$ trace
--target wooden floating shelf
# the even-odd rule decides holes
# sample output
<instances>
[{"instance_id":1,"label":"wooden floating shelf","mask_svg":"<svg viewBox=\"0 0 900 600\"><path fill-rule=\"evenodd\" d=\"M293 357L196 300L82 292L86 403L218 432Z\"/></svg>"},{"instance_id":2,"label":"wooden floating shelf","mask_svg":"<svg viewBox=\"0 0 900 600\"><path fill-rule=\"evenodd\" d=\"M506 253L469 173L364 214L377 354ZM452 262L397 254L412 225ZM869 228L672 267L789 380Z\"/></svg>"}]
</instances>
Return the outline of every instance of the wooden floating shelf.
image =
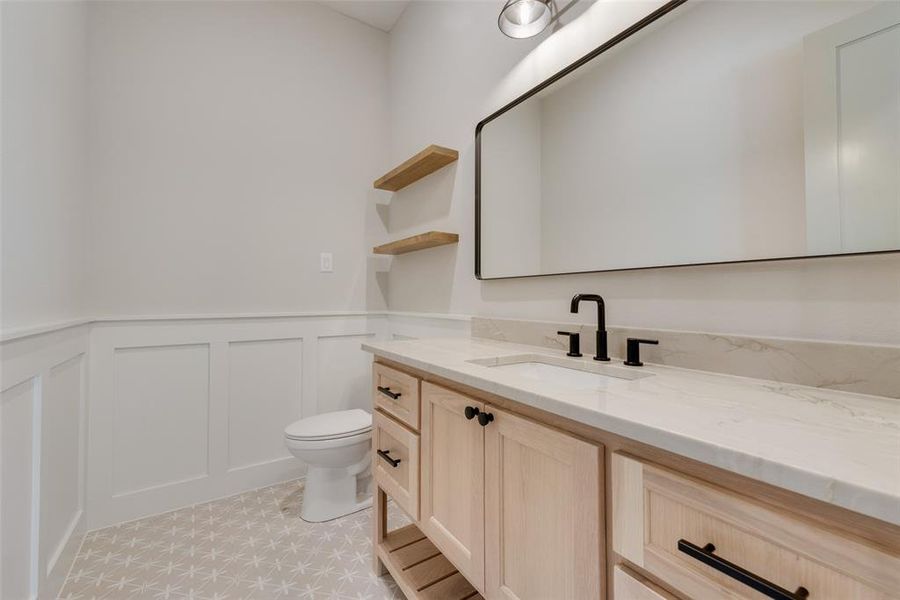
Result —
<instances>
[{"instance_id":1,"label":"wooden floating shelf","mask_svg":"<svg viewBox=\"0 0 900 600\"><path fill-rule=\"evenodd\" d=\"M431 145L392 170L374 182L374 188L391 191L397 191L411 184L458 159L458 151L435 145Z\"/></svg>"},{"instance_id":2,"label":"wooden floating shelf","mask_svg":"<svg viewBox=\"0 0 900 600\"><path fill-rule=\"evenodd\" d=\"M374 254L397 255L438 246L458 243L459 238L458 234L445 232L433 231L432 231L399 240L378 246L373 249Z\"/></svg>"},{"instance_id":3,"label":"wooden floating shelf","mask_svg":"<svg viewBox=\"0 0 900 600\"><path fill-rule=\"evenodd\" d=\"M400 529L387 533L377 549L378 556L403 592L409 600L484 600L480 593L472 586L417 527L411 524Z\"/></svg>"}]
</instances>

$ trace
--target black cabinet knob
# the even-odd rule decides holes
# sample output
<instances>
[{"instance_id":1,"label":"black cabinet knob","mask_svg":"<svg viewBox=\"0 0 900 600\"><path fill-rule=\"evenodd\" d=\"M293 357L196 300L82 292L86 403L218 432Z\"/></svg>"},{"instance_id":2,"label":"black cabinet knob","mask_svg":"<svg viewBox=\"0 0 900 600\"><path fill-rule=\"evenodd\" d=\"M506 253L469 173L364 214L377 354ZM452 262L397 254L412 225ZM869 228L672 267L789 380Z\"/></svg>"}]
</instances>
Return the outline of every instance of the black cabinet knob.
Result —
<instances>
[{"instance_id":1,"label":"black cabinet knob","mask_svg":"<svg viewBox=\"0 0 900 600\"><path fill-rule=\"evenodd\" d=\"M494 415L491 413L480 412L478 415L478 421L480 425L484 427L494 420Z\"/></svg>"},{"instance_id":2,"label":"black cabinet knob","mask_svg":"<svg viewBox=\"0 0 900 600\"><path fill-rule=\"evenodd\" d=\"M479 415L480 411L477 407L470 406L466 406L464 410L464 414L466 419L470 420Z\"/></svg>"}]
</instances>

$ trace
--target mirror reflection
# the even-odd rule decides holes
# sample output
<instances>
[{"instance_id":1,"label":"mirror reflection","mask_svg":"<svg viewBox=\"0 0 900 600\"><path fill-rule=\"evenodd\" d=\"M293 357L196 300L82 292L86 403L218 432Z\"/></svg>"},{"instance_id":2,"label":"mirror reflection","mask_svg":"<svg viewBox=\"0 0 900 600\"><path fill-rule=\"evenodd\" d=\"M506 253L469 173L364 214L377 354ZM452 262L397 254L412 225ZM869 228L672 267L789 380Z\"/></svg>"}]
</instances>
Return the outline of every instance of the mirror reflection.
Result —
<instances>
[{"instance_id":1,"label":"mirror reflection","mask_svg":"<svg viewBox=\"0 0 900 600\"><path fill-rule=\"evenodd\" d=\"M900 250L900 2L760 2L688 2L511 109L485 121L480 133L480 277L489 278Z\"/></svg>"}]
</instances>

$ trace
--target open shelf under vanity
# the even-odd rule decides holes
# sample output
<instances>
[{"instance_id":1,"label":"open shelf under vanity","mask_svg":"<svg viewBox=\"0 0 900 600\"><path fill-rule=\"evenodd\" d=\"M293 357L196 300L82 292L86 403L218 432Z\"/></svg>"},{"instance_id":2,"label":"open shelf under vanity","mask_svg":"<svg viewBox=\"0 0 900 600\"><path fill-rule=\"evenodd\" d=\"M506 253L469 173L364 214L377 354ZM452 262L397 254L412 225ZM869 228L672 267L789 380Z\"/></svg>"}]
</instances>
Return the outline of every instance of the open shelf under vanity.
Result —
<instances>
[{"instance_id":1,"label":"open shelf under vanity","mask_svg":"<svg viewBox=\"0 0 900 600\"><path fill-rule=\"evenodd\" d=\"M387 533L377 547L379 557L407 598L421 600L483 600L482 596L444 556L430 540L413 523Z\"/></svg>"}]
</instances>

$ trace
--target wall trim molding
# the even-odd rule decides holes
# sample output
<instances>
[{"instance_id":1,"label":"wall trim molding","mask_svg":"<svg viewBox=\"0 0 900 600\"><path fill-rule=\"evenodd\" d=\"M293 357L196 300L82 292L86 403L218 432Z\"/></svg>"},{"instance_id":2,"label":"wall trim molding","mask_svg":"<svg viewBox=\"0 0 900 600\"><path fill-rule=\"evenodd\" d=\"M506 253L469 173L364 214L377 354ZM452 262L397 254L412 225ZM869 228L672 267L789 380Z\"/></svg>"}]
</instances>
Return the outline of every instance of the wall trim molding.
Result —
<instances>
[{"instance_id":1,"label":"wall trim molding","mask_svg":"<svg viewBox=\"0 0 900 600\"><path fill-rule=\"evenodd\" d=\"M92 324L94 321L88 318L81 318L68 320L15 328L5 329L0 332L0 343L14 341L19 339L52 333L66 329Z\"/></svg>"},{"instance_id":2,"label":"wall trim molding","mask_svg":"<svg viewBox=\"0 0 900 600\"><path fill-rule=\"evenodd\" d=\"M364 317L390 317L468 322L478 319L538 324L557 322L547 319L535 319L488 315L379 310L360 310L356 311L312 311L261 313L219 313L101 316L87 317L0 330L0 345L25 338L49 334L67 329L83 326L91 327L108 324L120 324L150 322L165 322L263 320L281 319L292 320L298 319ZM713 336L744 338L764 338L770 340L824 344L834 344L845 346L896 348L900 345L876 342L867 342L752 334L750 333L699 331L662 328L651 328L652 330L674 334L699 334ZM625 330L648 329L643 327L628 325L608 325L608 327ZM571 326L590 327L591 323L567 322Z\"/></svg>"},{"instance_id":3,"label":"wall trim molding","mask_svg":"<svg viewBox=\"0 0 900 600\"><path fill-rule=\"evenodd\" d=\"M0 330L0 344L25 338L48 334L75 327L148 322L189 321L292 319L366 317L406 317L410 318L461 321L470 321L474 316L461 314L416 312L380 310L360 310L356 311L311 311L264 313L217 313L105 316L88 317Z\"/></svg>"}]
</instances>

